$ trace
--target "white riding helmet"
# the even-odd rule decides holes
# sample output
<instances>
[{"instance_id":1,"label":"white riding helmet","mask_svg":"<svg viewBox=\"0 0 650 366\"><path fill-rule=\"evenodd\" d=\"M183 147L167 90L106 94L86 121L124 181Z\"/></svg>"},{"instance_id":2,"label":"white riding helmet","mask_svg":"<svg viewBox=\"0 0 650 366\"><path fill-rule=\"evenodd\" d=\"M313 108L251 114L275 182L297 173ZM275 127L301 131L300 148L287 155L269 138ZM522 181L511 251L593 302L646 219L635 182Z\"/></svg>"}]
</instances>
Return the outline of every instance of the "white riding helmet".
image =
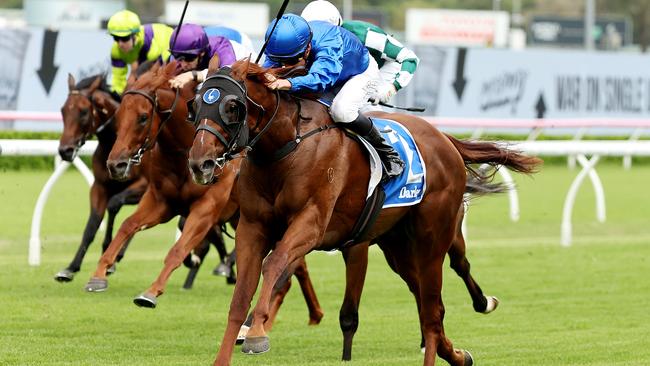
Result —
<instances>
[{"instance_id":1,"label":"white riding helmet","mask_svg":"<svg viewBox=\"0 0 650 366\"><path fill-rule=\"evenodd\" d=\"M340 13L335 5L326 0L316 0L309 3L304 9L301 14L301 17L308 21L313 21L315 20L324 21L334 25L339 26L342 24L342 18Z\"/></svg>"}]
</instances>

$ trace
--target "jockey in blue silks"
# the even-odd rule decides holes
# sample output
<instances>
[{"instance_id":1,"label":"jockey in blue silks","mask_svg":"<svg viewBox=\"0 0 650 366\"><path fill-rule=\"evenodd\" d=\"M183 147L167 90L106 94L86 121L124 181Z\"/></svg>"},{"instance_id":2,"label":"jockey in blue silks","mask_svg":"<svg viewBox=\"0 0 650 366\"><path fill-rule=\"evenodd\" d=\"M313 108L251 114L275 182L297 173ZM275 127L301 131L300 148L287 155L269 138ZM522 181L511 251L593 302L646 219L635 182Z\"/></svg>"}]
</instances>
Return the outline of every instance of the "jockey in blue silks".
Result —
<instances>
[{"instance_id":1,"label":"jockey in blue silks","mask_svg":"<svg viewBox=\"0 0 650 366\"><path fill-rule=\"evenodd\" d=\"M339 89L330 108L330 113L333 120L366 139L377 151L384 165L388 178L399 175L403 171L404 163L394 149L386 142L368 117L358 112L376 93L376 89L381 78L376 61L370 56L368 51L355 35L342 28L323 21L308 22L298 15L292 14L285 14L278 20L275 20L268 26L265 39L268 43L265 52L266 59L263 67L293 66L304 59L308 70L307 75L274 80L267 85L271 89L288 90L292 92L308 92L320 94ZM279 22L271 35L271 30L276 21Z\"/></svg>"}]
</instances>

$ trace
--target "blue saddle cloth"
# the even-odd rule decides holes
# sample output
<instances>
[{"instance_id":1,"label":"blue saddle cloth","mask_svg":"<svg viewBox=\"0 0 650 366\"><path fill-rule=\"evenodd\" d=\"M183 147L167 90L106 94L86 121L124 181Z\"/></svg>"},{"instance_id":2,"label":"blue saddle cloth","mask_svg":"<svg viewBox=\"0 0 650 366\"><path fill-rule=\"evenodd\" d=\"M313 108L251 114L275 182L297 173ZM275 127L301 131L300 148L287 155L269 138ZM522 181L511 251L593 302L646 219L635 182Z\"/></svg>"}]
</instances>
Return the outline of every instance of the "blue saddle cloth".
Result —
<instances>
[{"instance_id":1,"label":"blue saddle cloth","mask_svg":"<svg viewBox=\"0 0 650 366\"><path fill-rule=\"evenodd\" d=\"M376 118L371 118L373 123L383 136L386 141L396 150L405 163L404 171L398 176L393 178L382 185L386 195L386 197L383 208L406 206L417 204L422 200L425 191L426 169L420 152L410 132L402 125L395 121L391 120Z\"/></svg>"}]
</instances>

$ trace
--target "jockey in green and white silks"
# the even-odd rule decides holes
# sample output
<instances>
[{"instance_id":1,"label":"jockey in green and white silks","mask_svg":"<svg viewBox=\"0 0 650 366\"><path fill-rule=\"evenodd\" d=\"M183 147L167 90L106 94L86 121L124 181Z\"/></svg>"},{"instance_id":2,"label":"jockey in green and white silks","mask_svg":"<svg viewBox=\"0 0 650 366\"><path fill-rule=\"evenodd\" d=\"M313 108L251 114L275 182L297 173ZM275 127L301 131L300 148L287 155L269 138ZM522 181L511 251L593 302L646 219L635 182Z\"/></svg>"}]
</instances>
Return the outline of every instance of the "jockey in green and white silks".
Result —
<instances>
[{"instance_id":1,"label":"jockey in green and white silks","mask_svg":"<svg viewBox=\"0 0 650 366\"><path fill-rule=\"evenodd\" d=\"M148 24L142 25L137 14L127 10L123 10L114 14L109 20L107 25L108 33L115 39L111 51L112 79L111 84L112 90L121 95L126 86L129 65L133 72L142 62L158 60L166 63L170 56L169 43L173 28L163 24Z\"/></svg>"},{"instance_id":2,"label":"jockey in green and white silks","mask_svg":"<svg viewBox=\"0 0 650 366\"><path fill-rule=\"evenodd\" d=\"M326 21L334 25L339 25L357 36L366 47L379 66L383 83L378 87L377 102L388 102L395 93L405 87L410 83L419 63L419 59L413 51L406 47L379 27L371 23L355 20L343 21L337 7L325 0L315 0L306 6L301 15L306 21L319 20Z\"/></svg>"}]
</instances>

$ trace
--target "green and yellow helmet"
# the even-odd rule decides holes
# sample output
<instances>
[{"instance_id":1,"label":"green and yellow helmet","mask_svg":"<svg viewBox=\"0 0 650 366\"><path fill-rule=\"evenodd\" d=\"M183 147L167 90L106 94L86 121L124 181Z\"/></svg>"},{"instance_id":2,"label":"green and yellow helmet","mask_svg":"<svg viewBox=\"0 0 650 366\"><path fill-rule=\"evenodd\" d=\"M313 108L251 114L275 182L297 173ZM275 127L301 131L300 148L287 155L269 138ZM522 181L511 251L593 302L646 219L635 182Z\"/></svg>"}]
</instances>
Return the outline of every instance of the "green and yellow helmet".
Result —
<instances>
[{"instance_id":1,"label":"green and yellow helmet","mask_svg":"<svg viewBox=\"0 0 650 366\"><path fill-rule=\"evenodd\" d=\"M114 14L109 20L107 26L108 31L112 36L125 37L129 36L135 33L139 32L141 24L139 16L133 12L128 10L123 10Z\"/></svg>"}]
</instances>

